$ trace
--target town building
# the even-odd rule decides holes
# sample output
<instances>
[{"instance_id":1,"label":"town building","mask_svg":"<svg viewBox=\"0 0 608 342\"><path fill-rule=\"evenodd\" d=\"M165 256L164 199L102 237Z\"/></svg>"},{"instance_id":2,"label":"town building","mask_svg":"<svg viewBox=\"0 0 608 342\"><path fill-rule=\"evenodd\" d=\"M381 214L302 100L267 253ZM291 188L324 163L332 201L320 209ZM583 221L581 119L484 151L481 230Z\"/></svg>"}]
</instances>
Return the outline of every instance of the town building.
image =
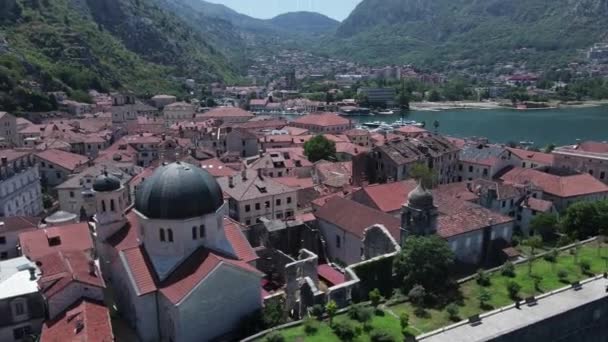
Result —
<instances>
[{"instance_id":1,"label":"town building","mask_svg":"<svg viewBox=\"0 0 608 342\"><path fill-rule=\"evenodd\" d=\"M391 87L383 88L369 88L363 87L359 88L357 93L360 97L364 97L367 101L366 102L373 106L390 107L395 105L396 93L396 89Z\"/></svg>"},{"instance_id":2,"label":"town building","mask_svg":"<svg viewBox=\"0 0 608 342\"><path fill-rule=\"evenodd\" d=\"M248 226L258 222L263 217L270 219L285 219L294 217L297 209L297 189L286 186L264 175L261 169L257 170L245 169L235 177L225 177L217 180L223 191L228 197L228 206L230 217Z\"/></svg>"},{"instance_id":3,"label":"town building","mask_svg":"<svg viewBox=\"0 0 608 342\"><path fill-rule=\"evenodd\" d=\"M369 131L362 129L350 129L352 130L345 131L343 134L347 136L351 143L364 147L372 147L371 140L371 135Z\"/></svg>"},{"instance_id":4,"label":"town building","mask_svg":"<svg viewBox=\"0 0 608 342\"><path fill-rule=\"evenodd\" d=\"M151 101L156 108L161 109L168 105L169 105L176 102L177 98L175 96L171 95L167 95L159 94L160 95L156 95L151 98Z\"/></svg>"},{"instance_id":5,"label":"town building","mask_svg":"<svg viewBox=\"0 0 608 342\"><path fill-rule=\"evenodd\" d=\"M3 141L1 142L9 146L18 146L18 139L17 132L18 134L17 122L17 118L9 113L0 111L0 137Z\"/></svg>"},{"instance_id":6,"label":"town building","mask_svg":"<svg viewBox=\"0 0 608 342\"><path fill-rule=\"evenodd\" d=\"M34 156L40 170L40 179L44 187L53 187L66 181L68 177L80 171L89 166L89 158L84 156L56 149L48 149L44 151L36 153Z\"/></svg>"},{"instance_id":7,"label":"town building","mask_svg":"<svg viewBox=\"0 0 608 342\"><path fill-rule=\"evenodd\" d=\"M444 184L457 181L457 170L459 162L459 149L449 141L443 137L438 135L430 135L425 137L405 139L401 141L386 143L380 146L376 146L368 155L367 162L368 176L370 182L388 182L404 180L410 178L409 172L411 167L418 164L424 164L436 174L438 184Z\"/></svg>"},{"instance_id":8,"label":"town building","mask_svg":"<svg viewBox=\"0 0 608 342\"><path fill-rule=\"evenodd\" d=\"M315 134L336 133L340 133L354 128L354 123L350 120L342 117L335 113L322 112L320 113L314 113L299 117L289 124L291 126L306 129Z\"/></svg>"},{"instance_id":9,"label":"town building","mask_svg":"<svg viewBox=\"0 0 608 342\"><path fill-rule=\"evenodd\" d=\"M0 341L21 341L31 335L40 332L45 316L44 301L39 291L37 282L39 271L35 263L24 257L13 258L13 259L0 261L0 307L2 310L0 317Z\"/></svg>"},{"instance_id":10,"label":"town building","mask_svg":"<svg viewBox=\"0 0 608 342\"><path fill-rule=\"evenodd\" d=\"M40 220L38 218L25 216L13 216L11 217L2 217L0 223L0 260L4 260L18 257L20 255L19 244L19 234L37 229Z\"/></svg>"},{"instance_id":11,"label":"town building","mask_svg":"<svg viewBox=\"0 0 608 342\"><path fill-rule=\"evenodd\" d=\"M228 204L224 202L221 188L211 175L194 165L178 162L159 167L151 176L143 181L136 193L135 206L130 210L119 200L122 195L120 181L109 175L100 175L93 186L97 202L97 212L92 223L104 278L114 290L116 303L122 318L134 328L141 341L191 341L212 340L226 335L246 317L261 308L261 273L254 268L257 256L245 238L238 223L227 218Z\"/></svg>"},{"instance_id":12,"label":"town building","mask_svg":"<svg viewBox=\"0 0 608 342\"><path fill-rule=\"evenodd\" d=\"M243 123L250 120L255 116L250 112L249 112L237 107L216 107L202 114L197 114L197 120L205 120L212 119L217 120L225 124L230 124Z\"/></svg>"},{"instance_id":13,"label":"town building","mask_svg":"<svg viewBox=\"0 0 608 342\"><path fill-rule=\"evenodd\" d=\"M29 259L35 261L48 255L59 252L67 252L78 251L83 253L91 259L95 257L95 251L92 237L87 222L69 224L50 227L24 232L19 235L19 246L21 253Z\"/></svg>"},{"instance_id":14,"label":"town building","mask_svg":"<svg viewBox=\"0 0 608 342\"><path fill-rule=\"evenodd\" d=\"M115 177L120 180L123 185L127 183L131 180L132 176L121 168L110 165L105 165L99 164L85 169L69 178L69 179L55 187L60 210L78 215L83 220L87 220L95 214L96 210L96 205L92 188L95 178L100 174L106 172L111 174ZM122 200L126 203L131 203L131 198L128 191L124 193Z\"/></svg>"},{"instance_id":15,"label":"town building","mask_svg":"<svg viewBox=\"0 0 608 342\"><path fill-rule=\"evenodd\" d=\"M513 148L507 148L511 153L512 166L518 166L524 168L529 168L550 167L554 165L555 155L550 153L546 153L521 149Z\"/></svg>"},{"instance_id":16,"label":"town building","mask_svg":"<svg viewBox=\"0 0 608 342\"><path fill-rule=\"evenodd\" d=\"M554 163L555 167L587 173L608 185L608 143L591 141L587 141L576 145L570 146L565 146L557 148L552 152L555 158Z\"/></svg>"},{"instance_id":17,"label":"town building","mask_svg":"<svg viewBox=\"0 0 608 342\"><path fill-rule=\"evenodd\" d=\"M259 155L260 151L258 140L258 137L253 133L245 129L239 128L233 128L226 136L226 151L229 152L236 153L243 158L248 158L254 156Z\"/></svg>"},{"instance_id":18,"label":"town building","mask_svg":"<svg viewBox=\"0 0 608 342\"><path fill-rule=\"evenodd\" d=\"M496 174L506 167L511 165L515 162L513 159L513 153L505 147L497 145L475 144L466 144L459 153L458 176L458 181L471 181L475 179L483 179L490 180L494 178Z\"/></svg>"},{"instance_id":19,"label":"town building","mask_svg":"<svg viewBox=\"0 0 608 342\"><path fill-rule=\"evenodd\" d=\"M43 210L42 193L38 166L36 165L34 156L31 152L12 150L2 150L0 153L0 216L38 216Z\"/></svg>"},{"instance_id":20,"label":"town building","mask_svg":"<svg viewBox=\"0 0 608 342\"><path fill-rule=\"evenodd\" d=\"M168 127L169 126L175 123L180 122L191 120L195 117L196 110L195 106L189 103L183 102L176 102L165 106L163 110L163 116Z\"/></svg>"},{"instance_id":21,"label":"town building","mask_svg":"<svg viewBox=\"0 0 608 342\"><path fill-rule=\"evenodd\" d=\"M608 186L586 173L580 174L559 169L548 168L542 169L534 169L514 168L505 172L500 178L503 182L521 186L532 185L542 190L542 199L552 202L557 210L560 212L564 211L568 206L576 202L583 201L596 201L603 200L608 198Z\"/></svg>"},{"instance_id":22,"label":"town building","mask_svg":"<svg viewBox=\"0 0 608 342\"><path fill-rule=\"evenodd\" d=\"M272 178L277 177L293 176L298 177L305 177L310 175L312 168L312 164L304 154L303 148L299 147L295 147L291 148L269 148L261 157L254 161L248 167L253 170L260 170L263 176Z\"/></svg>"}]
</instances>

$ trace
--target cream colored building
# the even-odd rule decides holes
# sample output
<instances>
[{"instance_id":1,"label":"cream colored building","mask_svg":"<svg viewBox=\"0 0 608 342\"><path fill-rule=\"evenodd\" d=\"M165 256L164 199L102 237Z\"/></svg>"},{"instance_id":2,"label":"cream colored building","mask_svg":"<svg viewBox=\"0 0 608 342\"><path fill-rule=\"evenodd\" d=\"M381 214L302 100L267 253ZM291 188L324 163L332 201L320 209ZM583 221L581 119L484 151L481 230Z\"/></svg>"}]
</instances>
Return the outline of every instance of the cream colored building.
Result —
<instances>
[{"instance_id":1,"label":"cream colored building","mask_svg":"<svg viewBox=\"0 0 608 342\"><path fill-rule=\"evenodd\" d=\"M164 107L163 114L165 121L169 126L175 123L180 122L192 120L195 114L196 110L195 106L191 104L184 102L175 102Z\"/></svg>"},{"instance_id":2,"label":"cream colored building","mask_svg":"<svg viewBox=\"0 0 608 342\"><path fill-rule=\"evenodd\" d=\"M10 146L14 146L18 143L17 136L17 122L16 117L6 112L0 112L0 137L5 141L6 145Z\"/></svg>"}]
</instances>

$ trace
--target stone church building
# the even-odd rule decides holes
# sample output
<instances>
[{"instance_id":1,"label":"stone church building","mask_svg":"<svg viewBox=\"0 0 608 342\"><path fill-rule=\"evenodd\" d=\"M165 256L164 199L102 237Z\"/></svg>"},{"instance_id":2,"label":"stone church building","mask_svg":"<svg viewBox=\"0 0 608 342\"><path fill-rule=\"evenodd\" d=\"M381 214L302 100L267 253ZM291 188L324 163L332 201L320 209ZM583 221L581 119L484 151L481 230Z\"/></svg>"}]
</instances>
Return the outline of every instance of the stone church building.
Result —
<instances>
[{"instance_id":1,"label":"stone church building","mask_svg":"<svg viewBox=\"0 0 608 342\"><path fill-rule=\"evenodd\" d=\"M198 167L184 163L176 162L159 168L142 183L136 195L134 208L126 208L123 193L129 190L110 174L99 175L94 183L97 212L92 223L102 274L113 291L119 312L135 330L142 341L207 341L224 335L236 326L242 318L261 308L262 304L260 285L262 274L255 269L256 254L242 233L240 224L227 217L228 209L219 186L213 177Z\"/></svg>"}]
</instances>

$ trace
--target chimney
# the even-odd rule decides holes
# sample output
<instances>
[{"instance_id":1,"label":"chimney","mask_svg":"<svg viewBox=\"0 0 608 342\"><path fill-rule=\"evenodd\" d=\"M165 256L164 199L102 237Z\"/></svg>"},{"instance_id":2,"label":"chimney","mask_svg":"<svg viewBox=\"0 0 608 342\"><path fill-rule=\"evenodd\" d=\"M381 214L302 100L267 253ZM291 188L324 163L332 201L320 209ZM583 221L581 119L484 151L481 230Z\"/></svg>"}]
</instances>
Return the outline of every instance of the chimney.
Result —
<instances>
[{"instance_id":1,"label":"chimney","mask_svg":"<svg viewBox=\"0 0 608 342\"><path fill-rule=\"evenodd\" d=\"M234 178L233 176L229 176L229 188L234 188Z\"/></svg>"},{"instance_id":2,"label":"chimney","mask_svg":"<svg viewBox=\"0 0 608 342\"><path fill-rule=\"evenodd\" d=\"M164 132L161 136L162 141L165 141L166 139L166 135Z\"/></svg>"},{"instance_id":3,"label":"chimney","mask_svg":"<svg viewBox=\"0 0 608 342\"><path fill-rule=\"evenodd\" d=\"M34 281L36 280L36 276L35 273L36 269L34 268L29 268L30 277L30 281Z\"/></svg>"},{"instance_id":4,"label":"chimney","mask_svg":"<svg viewBox=\"0 0 608 342\"><path fill-rule=\"evenodd\" d=\"M244 181L248 180L247 179L247 169L244 167L241 173L242 179Z\"/></svg>"},{"instance_id":5,"label":"chimney","mask_svg":"<svg viewBox=\"0 0 608 342\"><path fill-rule=\"evenodd\" d=\"M94 261L92 260L90 260L89 263L89 274L92 276L97 276L96 271L96 266Z\"/></svg>"},{"instance_id":6,"label":"chimney","mask_svg":"<svg viewBox=\"0 0 608 342\"><path fill-rule=\"evenodd\" d=\"M258 169L257 171L258 175L258 177L260 180L264 180L263 179L262 169Z\"/></svg>"}]
</instances>

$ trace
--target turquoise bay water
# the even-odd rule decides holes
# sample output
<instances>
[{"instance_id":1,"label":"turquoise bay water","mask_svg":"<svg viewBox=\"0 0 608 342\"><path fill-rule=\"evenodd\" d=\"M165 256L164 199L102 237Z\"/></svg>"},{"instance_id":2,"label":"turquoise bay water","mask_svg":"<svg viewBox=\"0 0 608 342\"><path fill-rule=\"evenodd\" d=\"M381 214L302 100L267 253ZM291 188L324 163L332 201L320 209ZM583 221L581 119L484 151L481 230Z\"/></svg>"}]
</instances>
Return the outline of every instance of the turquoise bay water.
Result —
<instances>
[{"instance_id":1,"label":"turquoise bay water","mask_svg":"<svg viewBox=\"0 0 608 342\"><path fill-rule=\"evenodd\" d=\"M591 108L575 108L519 111L506 109L488 110L452 110L435 112L421 111L413 111L403 116L407 120L425 121L428 129L433 130L433 121L438 120L440 124L439 133L457 137L485 137L496 143L505 143L509 141L533 141L535 145L541 147L552 143L557 145L576 144L576 139L604 141L608 140L608 107L595 107ZM360 122L379 121L393 122L399 119L400 115L380 116L350 117Z\"/></svg>"}]
</instances>

